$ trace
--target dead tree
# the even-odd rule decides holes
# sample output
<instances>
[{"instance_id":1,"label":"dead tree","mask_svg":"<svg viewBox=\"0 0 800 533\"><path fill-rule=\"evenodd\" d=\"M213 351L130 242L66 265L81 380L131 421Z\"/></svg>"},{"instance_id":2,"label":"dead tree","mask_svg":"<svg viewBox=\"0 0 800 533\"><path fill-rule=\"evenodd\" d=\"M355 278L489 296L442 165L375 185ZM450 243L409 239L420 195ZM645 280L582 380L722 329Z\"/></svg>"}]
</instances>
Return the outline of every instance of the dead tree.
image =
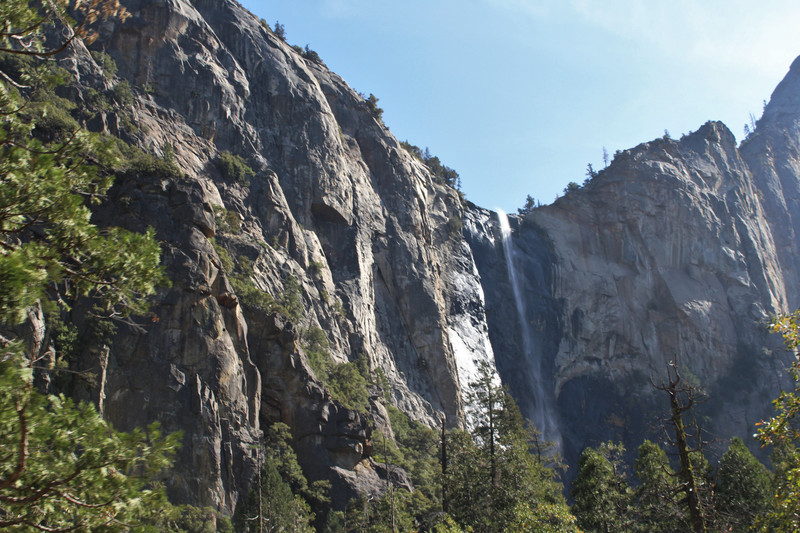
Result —
<instances>
[{"instance_id":1,"label":"dead tree","mask_svg":"<svg viewBox=\"0 0 800 533\"><path fill-rule=\"evenodd\" d=\"M667 381L657 385L651 379L651 384L658 390L665 392L669 396L671 416L666 421L674 433L674 439L669 437L670 442L677 450L681 468L675 473L680 480L679 490L684 496L681 502L687 506L694 533L706 533L708 529L708 519L702 495L702 482L696 470L702 464L702 449L704 445L702 432L693 415L688 426L684 423L684 416L691 413L694 406L706 397L700 388L682 380L677 361L670 361L667 365ZM693 456L701 458L699 462ZM694 444L689 443L693 440Z\"/></svg>"}]
</instances>

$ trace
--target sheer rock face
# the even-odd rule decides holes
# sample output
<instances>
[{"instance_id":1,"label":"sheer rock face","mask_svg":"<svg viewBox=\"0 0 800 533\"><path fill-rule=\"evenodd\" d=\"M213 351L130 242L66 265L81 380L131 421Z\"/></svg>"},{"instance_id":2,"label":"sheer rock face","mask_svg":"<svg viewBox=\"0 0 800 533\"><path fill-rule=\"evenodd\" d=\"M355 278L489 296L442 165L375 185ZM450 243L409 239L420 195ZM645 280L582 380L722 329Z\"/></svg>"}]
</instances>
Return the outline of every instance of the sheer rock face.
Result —
<instances>
[{"instance_id":1,"label":"sheer rock face","mask_svg":"<svg viewBox=\"0 0 800 533\"><path fill-rule=\"evenodd\" d=\"M403 149L355 91L322 64L306 59L230 0L123 0L132 15L125 23L106 22L92 48L110 53L135 92L129 109L102 112L91 124L161 156L168 143L185 178L140 171L120 176L96 220L135 229L156 228L172 286L161 290L143 327L123 329L110 348L99 390L88 385L75 393L101 400L105 416L123 430L159 419L166 431L183 430L185 443L167 483L175 500L232 510L251 484L261 427L278 420L289 424L303 469L311 479L331 479L338 506L356 491L380 491L386 474L372 461L372 426L390 435L384 408L375 404L372 415L359 414L334 401L309 364L306 335L312 327L324 330L334 362L364 360L387 376L392 404L430 425L463 423L462 393L479 359L493 361L523 409L533 420L544 404L570 460L585 446L620 438L633 450L661 417L664 403L647 381L662 376L665 362L677 355L686 374L693 374L714 397L707 407L720 443L732 434L751 435L754 421L769 413L780 375L778 358L765 351L765 317L797 305L800 198L796 65L778 89L755 134L739 149L726 127L714 122L679 140L655 140L622 153L586 187L512 222L515 265L522 283L526 321L519 321L495 213L462 201L457 192L435 183L426 167ZM303 316L292 320L247 301L247 283L279 300L290 290L292 277L298 282ZM84 86L110 86L86 50L79 46L66 64ZM216 161L223 150L243 157L256 172L242 184L221 173ZM83 366L97 365L98 354L89 353ZM137 128L125 127L126 112Z\"/></svg>"},{"instance_id":2,"label":"sheer rock face","mask_svg":"<svg viewBox=\"0 0 800 533\"><path fill-rule=\"evenodd\" d=\"M463 327L449 318L449 309L461 302L483 305L471 255L452 225L462 214L461 200L453 190L434 183L426 167L405 150L372 113L363 98L322 65L305 59L234 2L142 1L124 1L132 16L123 23L107 21L93 47L110 54L134 89L134 104L119 113L104 113L92 123L161 156L168 143L185 178L129 172L118 179L107 204L96 215L98 222L140 229L153 225L164 244L164 260L173 286L160 292L144 331L124 330L110 352L103 407L108 419L123 429L160 419L166 431L182 430L184 445L167 485L176 499L233 510L251 481L261 426L278 420L289 424L305 471L312 479L331 479L340 506L357 491L384 486L371 459L370 418L335 403L308 363L304 334L312 327L325 330L334 362L354 361L364 356L370 369L382 369L391 386L391 403L429 424L461 425L463 412L452 330ZM290 320L241 301L232 276L280 300L294 278L300 286L301 317ZM222 175L216 161L223 150L243 157L256 172L245 184ZM85 49L79 49L67 64L84 84L105 83ZM489 347L480 314L468 342ZM136 128L123 127L122 113L129 113ZM235 267L225 266L230 254ZM453 280L472 278L466 285Z\"/></svg>"},{"instance_id":3,"label":"sheer rock face","mask_svg":"<svg viewBox=\"0 0 800 533\"><path fill-rule=\"evenodd\" d=\"M723 124L709 123L680 140L660 139L618 154L613 163L585 187L523 217L512 217L514 263L523 288L525 324L521 323L510 284L496 214L473 207L466 216L465 234L474 254L486 296L489 331L499 371L525 413L542 427L557 426L544 435L560 442L569 462L575 461L583 447L607 440L621 440L633 451L646 435L657 435L665 403L649 382L661 382L668 361L677 359L685 375L697 380L713 399L703 408L713 421L715 434L751 435L755 422L770 413L770 399L777 394L783 362L764 347L775 344L766 338L765 323L770 315L787 310L786 269L781 265L759 190L730 133Z\"/></svg>"},{"instance_id":4,"label":"sheer rock face","mask_svg":"<svg viewBox=\"0 0 800 533\"><path fill-rule=\"evenodd\" d=\"M739 154L733 136L721 123L709 123L679 140L659 139L619 154L611 165L583 189L567 195L549 206L534 210L518 230L521 235L545 233L554 255L551 297L562 306L556 320L547 326L561 332L557 350L546 354L545 368L552 368L554 391L563 435L568 456L575 455L588 442L610 439L624 439L630 448L637 445L663 409L663 400L653 390L648 377L658 383L664 375L666 362L677 358L686 376L695 376L713 399L707 408L718 434L751 434L754 423L769 412L769 400L778 390L781 362L763 350L767 341L764 325L770 315L787 309L786 285L770 228L751 173Z\"/></svg>"},{"instance_id":5,"label":"sheer rock face","mask_svg":"<svg viewBox=\"0 0 800 533\"><path fill-rule=\"evenodd\" d=\"M741 152L751 171L773 236L779 261L783 271L789 308L794 309L800 306L800 234L797 227L800 222L800 135L800 57L791 66L790 71L774 91L754 132L742 143Z\"/></svg>"}]
</instances>

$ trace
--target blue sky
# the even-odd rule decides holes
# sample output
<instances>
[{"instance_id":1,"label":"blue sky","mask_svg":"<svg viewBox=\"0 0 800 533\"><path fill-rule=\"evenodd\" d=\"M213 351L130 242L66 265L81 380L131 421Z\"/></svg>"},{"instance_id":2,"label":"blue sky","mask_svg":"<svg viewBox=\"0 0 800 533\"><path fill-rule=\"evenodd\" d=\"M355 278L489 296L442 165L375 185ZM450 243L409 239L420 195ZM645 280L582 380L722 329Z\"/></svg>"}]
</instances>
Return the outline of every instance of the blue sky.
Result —
<instances>
[{"instance_id":1,"label":"blue sky","mask_svg":"<svg viewBox=\"0 0 800 533\"><path fill-rule=\"evenodd\" d=\"M285 26L287 42L314 49L328 66L357 91L378 96L385 122L397 138L426 148L460 173L466 198L484 207L516 211L528 195L549 204L570 181L583 182L588 162L601 169L604 146L610 154L663 135L667 129L673 137L695 130L707 120L722 120L740 140L751 113L760 117L763 104L800 52L800 1L649 0L245 0L243 5L274 27L276 20Z\"/></svg>"}]
</instances>

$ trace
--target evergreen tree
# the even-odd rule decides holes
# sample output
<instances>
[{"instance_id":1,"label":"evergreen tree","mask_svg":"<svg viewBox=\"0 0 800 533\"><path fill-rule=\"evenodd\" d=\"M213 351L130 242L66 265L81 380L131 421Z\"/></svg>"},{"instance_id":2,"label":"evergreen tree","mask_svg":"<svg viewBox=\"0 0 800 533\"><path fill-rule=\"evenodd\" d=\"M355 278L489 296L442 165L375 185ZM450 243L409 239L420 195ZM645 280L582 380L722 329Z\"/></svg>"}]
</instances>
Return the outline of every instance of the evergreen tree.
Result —
<instances>
[{"instance_id":1,"label":"evergreen tree","mask_svg":"<svg viewBox=\"0 0 800 533\"><path fill-rule=\"evenodd\" d=\"M609 443L602 444L598 449L586 448L581 454L578 467L578 474L573 484L571 494L574 501L572 511L575 515L579 526L586 532L611 533L631 530L631 506L633 494L627 482L620 456L624 449L621 444Z\"/></svg>"},{"instance_id":2,"label":"evergreen tree","mask_svg":"<svg viewBox=\"0 0 800 533\"><path fill-rule=\"evenodd\" d=\"M254 533L285 531L299 533L312 532L315 515L311 510L310 501L321 511L329 502L327 494L330 487L328 483L309 485L300 467L295 453L290 444L291 436L288 425L281 423L274 423L266 432L263 449L262 465L259 474L246 502L238 511L237 521L241 530Z\"/></svg>"},{"instance_id":3,"label":"evergreen tree","mask_svg":"<svg viewBox=\"0 0 800 533\"><path fill-rule=\"evenodd\" d=\"M524 216L528 214L534 210L537 206L535 199L531 195L527 195L525 202L522 208L518 208L518 213L520 216Z\"/></svg>"},{"instance_id":4,"label":"evergreen tree","mask_svg":"<svg viewBox=\"0 0 800 533\"><path fill-rule=\"evenodd\" d=\"M447 489L446 508L455 521L463 526L471 526L477 531L506 531L530 511L543 523L552 519L553 523L562 524L564 516L569 516L554 470L545 462L550 458L531 453L531 448L537 441L537 437L526 424L514 401L501 385L491 366L484 362L478 366L478 374L467 395L468 424L472 429L472 435L459 431L452 431L447 437L447 471L444 482ZM520 507L524 503L530 507Z\"/></svg>"},{"instance_id":5,"label":"evergreen tree","mask_svg":"<svg viewBox=\"0 0 800 533\"><path fill-rule=\"evenodd\" d=\"M570 512L569 508L563 503L549 503L543 502L532 505L526 502L520 502L515 509L513 521L507 531L512 531L516 533L579 533L576 524L576 519Z\"/></svg>"},{"instance_id":6,"label":"evergreen tree","mask_svg":"<svg viewBox=\"0 0 800 533\"><path fill-rule=\"evenodd\" d=\"M458 524L471 526L477 531L483 531L488 530L490 523L490 486L487 473L489 469L487 458L475 443L469 433L459 430L453 430L447 434L447 451L448 465L443 484L447 487L446 498L446 507L449 513Z\"/></svg>"},{"instance_id":7,"label":"evergreen tree","mask_svg":"<svg viewBox=\"0 0 800 533\"><path fill-rule=\"evenodd\" d=\"M52 93L54 85L63 80L64 72L31 58L53 54L66 45L51 49L44 48L43 29L50 21L65 24L64 2L54 2L43 14L20 0L7 0L0 5L0 19L4 20L4 29L0 36L0 52L4 58L17 58L0 66L0 170L0 286L0 320L13 324L24 320L26 310L44 298L47 290L54 287L67 297L91 296L104 306L99 312L109 316L142 311L148 306L145 296L152 293L161 278L160 249L152 232L142 235L115 228L101 230L91 223L89 205L98 203L113 182L111 172L118 162L110 143L78 127L68 115L55 126L49 119L64 115L60 99Z\"/></svg>"},{"instance_id":8,"label":"evergreen tree","mask_svg":"<svg viewBox=\"0 0 800 533\"><path fill-rule=\"evenodd\" d=\"M0 133L0 320L10 326L23 322L31 310L44 308L49 297L64 305L78 298L92 298L96 315L113 318L147 310L147 298L162 278L159 247L152 232L141 235L114 228L100 229L91 223L89 206L98 202L111 185L116 159L110 144L84 130L66 112L69 102L56 96L53 88L64 79L66 73L42 58L56 56L78 38L91 38L88 22L110 17L124 19L127 13L116 0L80 3L74 7L85 23L76 24L66 16L66 0L29 4L24 0L5 0L0 5ZM62 396L44 396L34 389L32 378L38 355L18 338L0 338L0 529L29 531L118 530L152 522L152 514L165 505L164 493L150 480L171 461L179 436L162 437L156 425L129 433L118 432L109 427L91 404L76 404ZM44 35L52 24L69 37L47 48Z\"/></svg>"},{"instance_id":9,"label":"evergreen tree","mask_svg":"<svg viewBox=\"0 0 800 533\"><path fill-rule=\"evenodd\" d=\"M639 531L657 533L671 533L677 531L685 531L690 529L685 509L678 504L679 490L677 475L671 467L665 451L649 440L645 440L643 444L638 449L638 455L634 466L636 475L641 484L635 489L636 524Z\"/></svg>"},{"instance_id":10,"label":"evergreen tree","mask_svg":"<svg viewBox=\"0 0 800 533\"><path fill-rule=\"evenodd\" d=\"M738 532L749 531L756 519L768 509L771 502L771 476L767 468L754 457L740 438L736 437L731 440L729 447L719 461L715 491L715 507L717 518L717 529L727 531Z\"/></svg>"},{"instance_id":11,"label":"evergreen tree","mask_svg":"<svg viewBox=\"0 0 800 533\"><path fill-rule=\"evenodd\" d=\"M149 480L170 464L172 456L178 445L179 436L162 437L156 425L129 433L117 432L108 426L93 406L85 403L77 405L62 396L44 396L33 389L30 369L21 365L13 350L6 346L0 355L0 440L3 444L0 454L0 529L5 531L26 530L56 531L78 529L121 528L125 524L135 524L145 521L164 504L164 492L149 484Z\"/></svg>"},{"instance_id":12,"label":"evergreen tree","mask_svg":"<svg viewBox=\"0 0 800 533\"><path fill-rule=\"evenodd\" d=\"M310 524L313 518L307 503L299 496L293 493L289 484L282 477L277 465L268 460L263 464L256 482L257 486L252 490L247 502L240 511L241 515L239 519L240 530L252 533L290 532L297 533L310 533L314 531Z\"/></svg>"}]
</instances>

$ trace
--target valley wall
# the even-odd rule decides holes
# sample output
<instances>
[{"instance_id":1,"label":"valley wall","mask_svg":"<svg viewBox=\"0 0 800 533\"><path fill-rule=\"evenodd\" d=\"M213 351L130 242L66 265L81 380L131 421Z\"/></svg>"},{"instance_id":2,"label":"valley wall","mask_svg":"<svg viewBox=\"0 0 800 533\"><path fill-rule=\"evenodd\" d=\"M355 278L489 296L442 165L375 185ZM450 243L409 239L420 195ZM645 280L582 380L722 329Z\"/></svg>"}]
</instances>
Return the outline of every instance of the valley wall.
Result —
<instances>
[{"instance_id":1,"label":"valley wall","mask_svg":"<svg viewBox=\"0 0 800 533\"><path fill-rule=\"evenodd\" d=\"M124 430L159 419L167 431L184 431L183 448L167 481L171 498L233 512L249 487L256 468L255 449L264 427L278 421L288 423L306 476L332 481L338 507L357 491L379 493L383 485L372 454L372 431L391 434L384 399L431 427L464 425L464 392L480 360L492 362L527 416L535 421L545 405L553 425L544 434L559 441L568 460L574 461L583 447L620 439L631 449L654 432L667 404L649 384L663 376L666 362L673 359L711 395L705 408L722 447L731 435L749 436L779 390L786 356L764 328L769 316L799 305L798 266L800 206L800 68L795 64L767 107L755 133L740 146L724 124L710 122L680 139L658 139L625 151L587 185L525 215L508 217L512 240L502 239L497 214L466 201L458 191L437 182L424 164L401 146L365 99L319 61L291 47L231 0L124 0L132 16L124 22L105 22L91 50L108 52L120 69L109 79L80 42L62 63L77 79L72 98L87 105L89 90L108 91L125 79L134 90L131 104L101 110L86 125L162 157L171 146L179 174L135 167L120 175L107 201L95 214L98 223L156 230L171 286L160 291L144 324L122 328L110 346L102 391L88 382L70 385L72 395L98 402L108 420ZM337 402L311 365L309 337L322 330L332 362L360 362L370 376L385 375L386 384L371 383L369 413L354 411ZM255 173L235 180L219 164L225 152L241 157ZM525 312L516 306L504 246L511 246ZM280 313L252 295L267 294L277 303L296 296L299 313ZM87 350L79 363L85 367L100 366L100 355Z\"/></svg>"}]
</instances>

